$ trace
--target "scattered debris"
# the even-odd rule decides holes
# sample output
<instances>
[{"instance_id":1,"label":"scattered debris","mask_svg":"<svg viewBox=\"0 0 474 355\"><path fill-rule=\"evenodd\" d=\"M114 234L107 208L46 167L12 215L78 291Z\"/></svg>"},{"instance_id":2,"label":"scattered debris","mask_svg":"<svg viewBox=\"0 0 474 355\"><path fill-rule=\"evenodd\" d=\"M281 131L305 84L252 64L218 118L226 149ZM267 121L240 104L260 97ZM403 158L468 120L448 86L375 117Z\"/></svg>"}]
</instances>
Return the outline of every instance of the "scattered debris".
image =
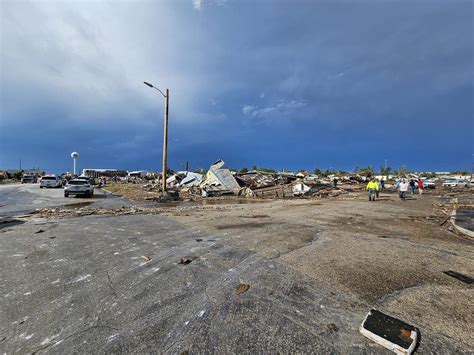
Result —
<instances>
[{"instance_id":1,"label":"scattered debris","mask_svg":"<svg viewBox=\"0 0 474 355\"><path fill-rule=\"evenodd\" d=\"M472 284L474 281L474 279L470 277L454 271L448 270L450 271L444 271L443 273L447 275L457 279L467 284Z\"/></svg>"},{"instance_id":2,"label":"scattered debris","mask_svg":"<svg viewBox=\"0 0 474 355\"><path fill-rule=\"evenodd\" d=\"M45 231L41 229L37 231L34 233L37 234L45 232Z\"/></svg>"},{"instance_id":3,"label":"scattered debris","mask_svg":"<svg viewBox=\"0 0 474 355\"><path fill-rule=\"evenodd\" d=\"M329 324L327 324L327 327L329 331L334 333L339 331L339 328L333 323Z\"/></svg>"},{"instance_id":4,"label":"scattered debris","mask_svg":"<svg viewBox=\"0 0 474 355\"><path fill-rule=\"evenodd\" d=\"M181 264L185 265L189 264L194 260L190 259L192 258L182 257L180 260L179 264Z\"/></svg>"},{"instance_id":5,"label":"scattered debris","mask_svg":"<svg viewBox=\"0 0 474 355\"><path fill-rule=\"evenodd\" d=\"M385 314L377 310L371 309L360 326L360 331L363 335L386 348L398 354L412 354L416 348L419 338L419 330L413 326L395 318Z\"/></svg>"},{"instance_id":6,"label":"scattered debris","mask_svg":"<svg viewBox=\"0 0 474 355\"><path fill-rule=\"evenodd\" d=\"M441 226L443 226L447 221L451 219L451 215L448 215L446 218L441 221L442 222L438 224Z\"/></svg>"},{"instance_id":7,"label":"scattered debris","mask_svg":"<svg viewBox=\"0 0 474 355\"><path fill-rule=\"evenodd\" d=\"M240 295L248 291L250 287L250 285L242 283L240 283L238 287L236 289L236 294L239 295Z\"/></svg>"},{"instance_id":8,"label":"scattered debris","mask_svg":"<svg viewBox=\"0 0 474 355\"><path fill-rule=\"evenodd\" d=\"M55 239L57 237L55 236L50 236L49 239Z\"/></svg>"},{"instance_id":9,"label":"scattered debris","mask_svg":"<svg viewBox=\"0 0 474 355\"><path fill-rule=\"evenodd\" d=\"M142 258L142 259L146 261L150 261L152 259L149 257L144 255L140 257Z\"/></svg>"},{"instance_id":10,"label":"scattered debris","mask_svg":"<svg viewBox=\"0 0 474 355\"><path fill-rule=\"evenodd\" d=\"M299 183L294 185L292 190L294 196L302 196L306 194L307 192L311 190L311 188L303 183Z\"/></svg>"},{"instance_id":11,"label":"scattered debris","mask_svg":"<svg viewBox=\"0 0 474 355\"><path fill-rule=\"evenodd\" d=\"M195 238L196 242L201 242L204 240L201 238L197 238L196 240Z\"/></svg>"}]
</instances>

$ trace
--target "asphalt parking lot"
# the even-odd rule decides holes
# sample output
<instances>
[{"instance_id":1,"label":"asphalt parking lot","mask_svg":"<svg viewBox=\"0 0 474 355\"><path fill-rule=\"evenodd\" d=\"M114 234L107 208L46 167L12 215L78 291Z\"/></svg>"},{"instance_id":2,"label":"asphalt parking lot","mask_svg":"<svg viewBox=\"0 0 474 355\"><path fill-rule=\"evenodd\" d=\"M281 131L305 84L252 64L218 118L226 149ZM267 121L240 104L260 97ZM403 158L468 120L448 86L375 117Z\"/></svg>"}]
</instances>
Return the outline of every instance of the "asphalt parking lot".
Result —
<instances>
[{"instance_id":1,"label":"asphalt parking lot","mask_svg":"<svg viewBox=\"0 0 474 355\"><path fill-rule=\"evenodd\" d=\"M37 208L53 207L58 206L72 205L82 203L95 203L96 205L111 206L115 206L126 202L118 202L117 199L111 198L105 199L106 193L99 189L95 189L94 195L90 198L86 198L78 196L64 197L64 192L63 188L41 188L37 182L36 184L26 184L0 185L0 216L5 215L16 215L29 212Z\"/></svg>"},{"instance_id":2,"label":"asphalt parking lot","mask_svg":"<svg viewBox=\"0 0 474 355\"><path fill-rule=\"evenodd\" d=\"M459 330L465 332L472 317L467 313L472 300L471 288L437 271L447 263L460 270L472 248L471 244L452 239L415 239L407 230L402 238L370 238L370 226L365 226L349 215L354 208L348 205L345 220L330 214L342 209L336 202L309 205L304 201L297 201L292 205L289 225L282 213L285 202L230 206L168 214L138 214L115 216L89 216L62 219L18 218L10 215L10 223L0 224L1 315L0 348L1 353L43 353L162 352L167 353L222 352L390 353L359 334L358 328L367 312L374 306L385 307L421 329L422 337L419 352L455 353L472 351L467 335L451 336ZM395 275L395 283L386 290L376 288L384 271L372 273L367 263L376 259L360 254L371 245L377 250L391 245L398 255L411 251L420 258L409 262L405 271L395 272L401 266L385 271ZM442 259L433 264L434 271L413 280L411 269L433 257ZM336 226L349 223L360 230L354 239L338 230ZM375 299L355 283L364 281L376 289ZM59 197L51 202L41 191L39 197L27 197L36 201L65 203ZM365 200L352 202L361 214L367 204ZM329 211L327 215L319 214L313 227L310 215L322 210ZM395 213L404 206L377 208ZM436 310L449 300L448 309ZM407 285L400 275L410 275ZM110 198L112 204L121 204L120 200ZM348 272L352 280L339 277ZM356 256L351 264L350 249ZM331 255L330 248L340 250ZM359 264L360 274L353 266ZM301 217L297 225L294 216Z\"/></svg>"}]
</instances>

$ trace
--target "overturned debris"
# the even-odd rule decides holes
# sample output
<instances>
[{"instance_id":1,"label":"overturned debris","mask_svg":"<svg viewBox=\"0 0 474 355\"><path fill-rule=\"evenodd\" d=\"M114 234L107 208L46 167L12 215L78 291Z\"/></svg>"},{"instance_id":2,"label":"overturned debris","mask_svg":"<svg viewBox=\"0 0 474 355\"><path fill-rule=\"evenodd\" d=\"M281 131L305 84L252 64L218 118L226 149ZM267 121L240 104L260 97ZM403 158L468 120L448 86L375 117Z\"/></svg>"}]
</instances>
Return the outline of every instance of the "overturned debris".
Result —
<instances>
[{"instance_id":1,"label":"overturned debris","mask_svg":"<svg viewBox=\"0 0 474 355\"><path fill-rule=\"evenodd\" d=\"M222 168L225 164L223 160L219 160L212 164L207 173L204 180L200 185L201 189L206 193L202 196L211 196L227 194L238 194L241 188L229 169Z\"/></svg>"},{"instance_id":2,"label":"overturned debris","mask_svg":"<svg viewBox=\"0 0 474 355\"><path fill-rule=\"evenodd\" d=\"M417 346L419 339L419 330L413 326L406 323L400 320L385 314L373 308L367 315L360 327L360 331L363 335L386 348L398 354L412 354Z\"/></svg>"}]
</instances>

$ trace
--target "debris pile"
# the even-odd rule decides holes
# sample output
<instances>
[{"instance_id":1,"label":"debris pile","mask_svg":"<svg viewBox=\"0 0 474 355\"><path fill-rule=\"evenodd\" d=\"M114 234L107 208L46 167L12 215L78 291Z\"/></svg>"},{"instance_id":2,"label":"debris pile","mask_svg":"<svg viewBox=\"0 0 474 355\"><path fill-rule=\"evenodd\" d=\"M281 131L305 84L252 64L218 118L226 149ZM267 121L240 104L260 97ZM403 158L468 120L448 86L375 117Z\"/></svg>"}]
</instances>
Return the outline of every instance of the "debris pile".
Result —
<instances>
[{"instance_id":1,"label":"debris pile","mask_svg":"<svg viewBox=\"0 0 474 355\"><path fill-rule=\"evenodd\" d=\"M210 197L231 195L252 198L276 198L315 197L319 198L336 197L360 189L364 189L364 178L357 175L340 176L330 175L325 177L305 172L272 172L255 170L239 173L225 167L225 162L219 159L210 166L206 173L201 173L186 171L179 171L167 177L166 184L168 194L174 194L184 201L194 201ZM123 196L131 200L141 200L160 201L162 182L159 175L142 177L135 177L120 181L110 187L109 191ZM127 188L121 186L129 183L136 184L141 187L137 190L137 185Z\"/></svg>"},{"instance_id":2,"label":"debris pile","mask_svg":"<svg viewBox=\"0 0 474 355\"><path fill-rule=\"evenodd\" d=\"M45 208L37 209L31 213L37 217L46 218L64 218L85 216L92 215L121 215L141 213L151 212L150 209L135 207L107 208L101 208L84 207L80 208Z\"/></svg>"},{"instance_id":3,"label":"debris pile","mask_svg":"<svg viewBox=\"0 0 474 355\"><path fill-rule=\"evenodd\" d=\"M113 216L139 214L150 214L173 213L173 215L178 216L187 213L192 210L227 210L232 208L232 206L193 205L191 206L178 206L156 207L136 207L138 206L115 208L91 207L69 208L45 208L37 209L31 213L34 217L45 218L69 218L93 215L109 215Z\"/></svg>"}]
</instances>

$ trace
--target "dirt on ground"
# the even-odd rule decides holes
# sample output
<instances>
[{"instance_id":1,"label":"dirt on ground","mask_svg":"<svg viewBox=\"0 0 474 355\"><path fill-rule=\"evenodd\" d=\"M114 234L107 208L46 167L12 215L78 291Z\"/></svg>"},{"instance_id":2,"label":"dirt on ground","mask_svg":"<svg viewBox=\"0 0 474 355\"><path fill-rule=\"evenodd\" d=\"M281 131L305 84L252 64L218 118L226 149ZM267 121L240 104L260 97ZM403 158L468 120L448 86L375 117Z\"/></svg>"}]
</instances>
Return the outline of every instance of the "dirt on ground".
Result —
<instances>
[{"instance_id":1,"label":"dirt on ground","mask_svg":"<svg viewBox=\"0 0 474 355\"><path fill-rule=\"evenodd\" d=\"M382 193L378 201L369 203L365 194L361 192L337 199L318 199L264 200L258 203L235 204L230 208L208 208L204 211L198 208L185 211L169 211L164 213L180 222L206 232L217 234L241 248L258 253L267 258L277 259L281 263L330 288L356 296L362 302L396 315L419 326L452 338L471 348L473 344L470 332L474 319L471 309L473 305L472 286L447 275L443 272L451 270L470 276L474 275L473 244L471 240L449 230L444 223L446 213L439 213L443 208L436 192L410 196L406 201L401 201L395 192Z\"/></svg>"}]
</instances>

